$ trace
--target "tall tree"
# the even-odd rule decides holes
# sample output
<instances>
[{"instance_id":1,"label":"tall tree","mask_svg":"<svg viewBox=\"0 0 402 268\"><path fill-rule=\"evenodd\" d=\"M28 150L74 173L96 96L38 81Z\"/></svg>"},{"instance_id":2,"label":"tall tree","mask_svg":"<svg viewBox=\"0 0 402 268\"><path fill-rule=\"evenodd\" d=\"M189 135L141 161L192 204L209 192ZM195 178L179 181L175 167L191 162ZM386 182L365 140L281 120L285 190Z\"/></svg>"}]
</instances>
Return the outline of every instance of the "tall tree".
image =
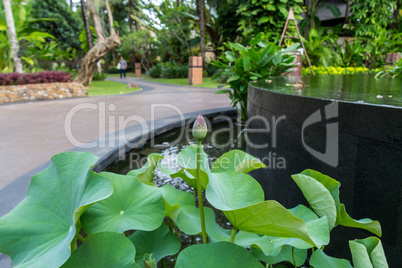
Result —
<instances>
[{"instance_id":1,"label":"tall tree","mask_svg":"<svg viewBox=\"0 0 402 268\"><path fill-rule=\"evenodd\" d=\"M80 69L77 76L74 80L74 82L82 83L87 86L91 84L92 78L96 68L96 64L99 60L101 58L116 47L120 45L121 43L119 36L116 32L113 27L113 17L108 0L105 0L105 4L108 15L110 35L107 39L104 37L100 20L98 15L96 12L94 4L92 0L87 0L87 5L93 21L96 34L98 40L96 44L90 49L82 60L81 64Z\"/></svg>"},{"instance_id":2,"label":"tall tree","mask_svg":"<svg viewBox=\"0 0 402 268\"><path fill-rule=\"evenodd\" d=\"M204 7L204 0L197 0L198 12L199 18L200 38L200 46L201 54L203 61L203 67L205 70L206 65L205 52L206 52L205 35L205 26Z\"/></svg>"},{"instance_id":3,"label":"tall tree","mask_svg":"<svg viewBox=\"0 0 402 268\"><path fill-rule=\"evenodd\" d=\"M13 55L15 70L18 74L23 72L21 60L19 57L19 46L17 37L16 32L13 15L10 0L3 0L4 9L5 11L6 21L11 43L11 48Z\"/></svg>"},{"instance_id":4,"label":"tall tree","mask_svg":"<svg viewBox=\"0 0 402 268\"><path fill-rule=\"evenodd\" d=\"M83 19L86 35L87 40L89 49L91 49L93 46L92 34L90 28L87 12L86 13L85 1L83 0L81 0L81 8Z\"/></svg>"}]
</instances>

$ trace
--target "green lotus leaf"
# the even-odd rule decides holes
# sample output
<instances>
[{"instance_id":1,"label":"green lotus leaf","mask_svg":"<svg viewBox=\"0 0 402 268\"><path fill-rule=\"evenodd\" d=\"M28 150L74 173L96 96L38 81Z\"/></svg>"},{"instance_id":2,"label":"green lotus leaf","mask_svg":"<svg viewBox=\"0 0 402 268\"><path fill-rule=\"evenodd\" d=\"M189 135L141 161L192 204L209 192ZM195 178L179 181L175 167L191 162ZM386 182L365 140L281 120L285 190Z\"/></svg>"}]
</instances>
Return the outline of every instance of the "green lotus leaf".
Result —
<instances>
[{"instance_id":1,"label":"green lotus leaf","mask_svg":"<svg viewBox=\"0 0 402 268\"><path fill-rule=\"evenodd\" d=\"M270 238L266 236L261 236L257 234L248 232L240 231L236 234L235 238L234 243L245 248L252 247L257 248L262 251L264 255L272 255L273 250L273 246L272 242Z\"/></svg>"},{"instance_id":2,"label":"green lotus leaf","mask_svg":"<svg viewBox=\"0 0 402 268\"><path fill-rule=\"evenodd\" d=\"M209 184L206 191L206 197L209 203L216 208L222 210L233 210L249 206L264 200L264 193L260 184L253 178L249 175L232 171L228 171L226 172L213 173L210 177Z\"/></svg>"},{"instance_id":3,"label":"green lotus leaf","mask_svg":"<svg viewBox=\"0 0 402 268\"><path fill-rule=\"evenodd\" d=\"M121 233L131 229L150 231L154 230L162 224L165 214L165 206L161 189L141 183L138 178L131 176L115 174L114 173L102 172L101 175L108 179L113 185L114 190L112 195L106 199L95 204L85 212L81 218L82 228L89 234L108 231Z\"/></svg>"},{"instance_id":4,"label":"green lotus leaf","mask_svg":"<svg viewBox=\"0 0 402 268\"><path fill-rule=\"evenodd\" d=\"M190 145L183 149L178 155L178 162L180 166L186 169L196 169L196 163L197 145ZM201 155L200 168L206 172L208 175L211 171L209 166L208 155L202 149Z\"/></svg>"},{"instance_id":5,"label":"green lotus leaf","mask_svg":"<svg viewBox=\"0 0 402 268\"><path fill-rule=\"evenodd\" d=\"M276 264L285 261L289 262L293 264L294 264L292 252L293 248L291 246L285 245L287 246L283 246L278 254L274 256L273 255L269 256L265 255L259 248L252 247L252 254L261 261L267 264ZM302 249L294 248L294 254L296 265L297 267L302 265L305 263L307 256L307 251L306 249Z\"/></svg>"},{"instance_id":6,"label":"green lotus leaf","mask_svg":"<svg viewBox=\"0 0 402 268\"><path fill-rule=\"evenodd\" d=\"M200 213L198 208L195 207L194 196L187 192L180 191L169 185L166 185L162 187L166 208L166 215L177 225L180 230L188 235L195 235L201 233ZM227 242L231 236L215 222L215 214L211 208L204 207L205 220L207 233L213 235L217 241L218 240L228 237Z\"/></svg>"},{"instance_id":7,"label":"green lotus leaf","mask_svg":"<svg viewBox=\"0 0 402 268\"><path fill-rule=\"evenodd\" d=\"M337 217L337 210L335 202L330 192L322 183L311 177L303 174L292 175L292 177L303 193L303 194L316 214L321 217L326 216L328 220L329 228L330 230L335 226Z\"/></svg>"},{"instance_id":8,"label":"green lotus leaf","mask_svg":"<svg viewBox=\"0 0 402 268\"><path fill-rule=\"evenodd\" d=\"M357 239L349 242L349 246L351 250L353 263L356 268L388 268L388 264L385 255L380 239L376 237L369 237L365 239Z\"/></svg>"},{"instance_id":9,"label":"green lotus leaf","mask_svg":"<svg viewBox=\"0 0 402 268\"><path fill-rule=\"evenodd\" d=\"M212 172L221 172L230 170L242 173L248 173L256 169L263 168L266 166L258 159L240 150L231 150L221 156L216 160L212 166Z\"/></svg>"},{"instance_id":10,"label":"green lotus leaf","mask_svg":"<svg viewBox=\"0 0 402 268\"><path fill-rule=\"evenodd\" d=\"M369 231L375 234L380 237L381 237L382 233L381 226L379 222L378 221L374 221L370 219L366 218L365 219L355 220L348 215L345 208L344 204L341 204L340 209L340 211L339 224L347 227L351 227L364 229Z\"/></svg>"},{"instance_id":11,"label":"green lotus leaf","mask_svg":"<svg viewBox=\"0 0 402 268\"><path fill-rule=\"evenodd\" d=\"M139 169L128 171L127 175L136 177L143 183L149 185L154 186L153 180L154 176L154 172L156 167L160 161L164 158L161 154L153 153L151 153L147 158L147 162L144 166Z\"/></svg>"},{"instance_id":12,"label":"green lotus leaf","mask_svg":"<svg viewBox=\"0 0 402 268\"><path fill-rule=\"evenodd\" d=\"M188 169L182 168L177 172L169 174L172 178L176 178L178 177L182 179L195 189L197 189L197 182L196 177L197 177L196 173L196 169ZM208 175L206 172L201 169L200 170L201 187L203 191L207 188L209 180Z\"/></svg>"},{"instance_id":13,"label":"green lotus leaf","mask_svg":"<svg viewBox=\"0 0 402 268\"><path fill-rule=\"evenodd\" d=\"M32 177L25 199L9 213L0 219L0 252L10 256L14 267L57 267L63 264L70 256L70 243L76 234L76 225L81 215L90 205L111 195L113 190L112 184L106 179L90 170L91 166L97 161L97 157L91 153L75 152L64 152L51 157L52 164L46 169Z\"/></svg>"},{"instance_id":14,"label":"green lotus leaf","mask_svg":"<svg viewBox=\"0 0 402 268\"><path fill-rule=\"evenodd\" d=\"M333 257L328 256L320 249L316 249L310 258L310 265L316 268L324 267L327 268L353 268L348 260L335 258Z\"/></svg>"},{"instance_id":15,"label":"green lotus leaf","mask_svg":"<svg viewBox=\"0 0 402 268\"><path fill-rule=\"evenodd\" d=\"M296 217L284 207L276 201L270 200L254 204L240 209L228 211L223 211L233 226L239 230L250 232L262 235L281 237L299 238L313 245L315 245L313 241L309 236L306 224L304 221Z\"/></svg>"},{"instance_id":16,"label":"green lotus leaf","mask_svg":"<svg viewBox=\"0 0 402 268\"><path fill-rule=\"evenodd\" d=\"M65 268L88 267L113 267L132 268L139 267L134 261L136 250L134 246L127 237L121 234L112 232L102 232L90 235L89 235L83 245L74 252L66 263L61 267ZM48 265L43 267L49 267Z\"/></svg>"},{"instance_id":17,"label":"green lotus leaf","mask_svg":"<svg viewBox=\"0 0 402 268\"><path fill-rule=\"evenodd\" d=\"M337 210L338 216L340 212L340 201L339 194L340 182L332 178L317 171L311 170L312 169L308 169L301 172L301 174L312 177L313 178L319 182L329 191L335 202L335 203Z\"/></svg>"},{"instance_id":18,"label":"green lotus leaf","mask_svg":"<svg viewBox=\"0 0 402 268\"><path fill-rule=\"evenodd\" d=\"M172 186L170 185L164 185L164 186L160 188L162 189L162 193L165 203L166 212L165 216L169 217L170 218L176 223L177 223L177 219L182 207L186 206L195 207L195 205L194 196L188 192L181 191L176 189Z\"/></svg>"},{"instance_id":19,"label":"green lotus leaf","mask_svg":"<svg viewBox=\"0 0 402 268\"><path fill-rule=\"evenodd\" d=\"M179 254L175 268L193 268L216 267L232 267L263 268L264 266L244 248L229 242L217 242L219 243L207 244L199 244L188 247Z\"/></svg>"},{"instance_id":20,"label":"green lotus leaf","mask_svg":"<svg viewBox=\"0 0 402 268\"><path fill-rule=\"evenodd\" d=\"M172 233L170 232L168 227L163 223L158 229L149 232L145 231L137 231L132 235L129 238L135 246L137 252L135 260L141 267L144 267L143 261L143 257L146 253L151 254L157 264L164 257L176 254L181 249L181 244L177 237Z\"/></svg>"}]
</instances>

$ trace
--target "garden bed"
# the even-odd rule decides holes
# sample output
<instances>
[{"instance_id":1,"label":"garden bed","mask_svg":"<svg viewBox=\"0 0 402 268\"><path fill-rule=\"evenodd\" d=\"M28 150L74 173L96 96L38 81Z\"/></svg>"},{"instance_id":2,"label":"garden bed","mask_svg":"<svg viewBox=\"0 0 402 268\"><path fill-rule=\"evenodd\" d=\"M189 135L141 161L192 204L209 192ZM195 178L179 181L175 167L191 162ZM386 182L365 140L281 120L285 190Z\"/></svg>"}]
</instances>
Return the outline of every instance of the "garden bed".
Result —
<instances>
[{"instance_id":1,"label":"garden bed","mask_svg":"<svg viewBox=\"0 0 402 268\"><path fill-rule=\"evenodd\" d=\"M4 86L0 86L0 103L8 103L25 101L29 101L51 99L59 99L77 97L83 97L88 95L83 85L78 83L69 82L67 83L55 83L33 84L20 85Z\"/></svg>"}]
</instances>

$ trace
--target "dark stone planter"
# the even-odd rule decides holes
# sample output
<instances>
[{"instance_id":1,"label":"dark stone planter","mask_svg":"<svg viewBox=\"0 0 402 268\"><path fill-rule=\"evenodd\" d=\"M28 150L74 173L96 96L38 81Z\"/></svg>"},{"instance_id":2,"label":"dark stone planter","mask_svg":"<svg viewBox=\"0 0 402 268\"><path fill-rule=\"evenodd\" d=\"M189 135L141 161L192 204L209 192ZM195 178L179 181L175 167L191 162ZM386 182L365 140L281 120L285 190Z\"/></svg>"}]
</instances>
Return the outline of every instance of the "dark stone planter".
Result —
<instances>
[{"instance_id":1,"label":"dark stone planter","mask_svg":"<svg viewBox=\"0 0 402 268\"><path fill-rule=\"evenodd\" d=\"M254 171L252 175L260 182L265 192L266 199L275 199L289 209L300 203L307 204L304 197L291 176L308 168L319 171L341 182L340 195L341 202L345 204L347 212L355 219L370 218L381 223L383 234L381 238L390 267L398 267L402 261L402 210L401 206L402 148L401 142L402 134L402 107L358 103L280 93L258 88L250 84L248 91L248 117L259 116L268 120L270 127L270 133L248 133L249 139L259 144L270 143L268 148L256 148L248 145L247 152L259 158L267 158L265 164L272 164L265 169ZM331 165L313 156L302 143L302 127L306 119L317 111L321 110L320 115L323 120L310 125L304 129L304 142L308 147L324 153L326 144L327 124L338 123L338 144L339 160L337 165ZM358 229L339 226L332 231L330 245L324 249L331 256L351 259L348 241L359 238L365 238L374 234ZM337 102L338 110L337 117L325 119L324 107ZM263 120L257 119L250 122L250 128L264 128ZM276 124L276 129L273 128L273 116L277 119L281 116L287 116ZM278 163L281 159L286 161L286 168L282 169ZM276 132L276 146L271 142Z\"/></svg>"}]
</instances>

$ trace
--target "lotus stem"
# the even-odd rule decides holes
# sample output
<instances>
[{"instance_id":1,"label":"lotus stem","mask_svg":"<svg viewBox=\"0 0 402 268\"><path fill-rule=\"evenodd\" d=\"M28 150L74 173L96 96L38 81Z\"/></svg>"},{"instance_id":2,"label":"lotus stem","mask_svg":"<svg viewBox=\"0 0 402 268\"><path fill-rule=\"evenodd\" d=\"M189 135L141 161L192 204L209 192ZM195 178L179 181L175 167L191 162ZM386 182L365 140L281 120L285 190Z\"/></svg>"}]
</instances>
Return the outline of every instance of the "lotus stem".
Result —
<instances>
[{"instance_id":1,"label":"lotus stem","mask_svg":"<svg viewBox=\"0 0 402 268\"><path fill-rule=\"evenodd\" d=\"M203 204L202 193L202 189L200 177L200 164L201 160L202 144L202 140L197 140L197 146L196 161L197 181L197 185L198 201L200 212L201 228L202 230L203 244L207 244L207 235L205 225L204 211Z\"/></svg>"},{"instance_id":2,"label":"lotus stem","mask_svg":"<svg viewBox=\"0 0 402 268\"><path fill-rule=\"evenodd\" d=\"M292 257L294 265L295 268L297 268L297 264L296 263L294 251L295 251L295 247L292 247Z\"/></svg>"},{"instance_id":3,"label":"lotus stem","mask_svg":"<svg viewBox=\"0 0 402 268\"><path fill-rule=\"evenodd\" d=\"M238 230L234 227L233 227L230 239L231 244L232 243L234 243L235 239L235 237L237 233Z\"/></svg>"}]
</instances>

